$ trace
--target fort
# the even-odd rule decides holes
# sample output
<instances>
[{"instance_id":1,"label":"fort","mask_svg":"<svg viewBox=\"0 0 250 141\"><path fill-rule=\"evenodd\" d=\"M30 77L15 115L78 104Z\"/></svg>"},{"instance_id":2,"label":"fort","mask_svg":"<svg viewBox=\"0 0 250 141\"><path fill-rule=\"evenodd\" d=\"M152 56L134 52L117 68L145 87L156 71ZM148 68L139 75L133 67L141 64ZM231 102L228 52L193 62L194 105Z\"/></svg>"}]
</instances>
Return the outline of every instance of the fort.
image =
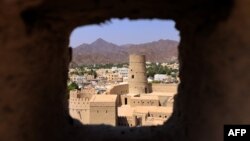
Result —
<instances>
[{"instance_id":1,"label":"fort","mask_svg":"<svg viewBox=\"0 0 250 141\"><path fill-rule=\"evenodd\" d=\"M249 87L250 81L250 63L249 58L250 48L250 0L188 0L184 1L178 0L161 0L157 1L151 0L111 0L107 1L97 0L66 0L62 1L40 0L2 0L0 7L0 25L1 29L0 36L1 55L0 66L0 95L0 141L70 141L87 140L110 141L151 141L155 140L178 141L223 141L223 124L250 124L250 103ZM180 82L177 94L174 98L173 114L163 126L134 128L115 127L99 125L94 127L86 124L76 129L72 124L65 107L66 100L65 95L67 89L68 67L71 56L71 52L68 47L70 34L74 28L79 26L102 23L112 18L146 19L150 20L154 18L174 20L177 28L180 32L181 40L178 48L180 67ZM168 29L162 28L163 33Z\"/></svg>"},{"instance_id":2,"label":"fort","mask_svg":"<svg viewBox=\"0 0 250 141\"><path fill-rule=\"evenodd\" d=\"M95 90L94 92L93 89L83 89L80 91L70 91L69 105L70 116L84 124L104 124L116 126L140 126L161 125L169 118L172 113L173 103L173 97L177 92L177 84L149 84L147 80L145 64L145 55L130 55L129 60L129 79L128 84L125 83L111 86L105 94L95 94Z\"/></svg>"}]
</instances>

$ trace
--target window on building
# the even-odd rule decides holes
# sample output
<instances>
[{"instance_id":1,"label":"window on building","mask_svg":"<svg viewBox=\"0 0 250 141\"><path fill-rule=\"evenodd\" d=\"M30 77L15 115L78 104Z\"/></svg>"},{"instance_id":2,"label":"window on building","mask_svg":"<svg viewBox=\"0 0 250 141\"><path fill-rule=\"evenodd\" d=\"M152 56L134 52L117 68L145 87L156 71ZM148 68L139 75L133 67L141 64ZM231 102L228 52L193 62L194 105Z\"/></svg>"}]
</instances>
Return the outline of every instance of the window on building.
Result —
<instances>
[{"instance_id":1,"label":"window on building","mask_svg":"<svg viewBox=\"0 0 250 141\"><path fill-rule=\"evenodd\" d=\"M131 78L134 79L134 75L132 75Z\"/></svg>"}]
</instances>

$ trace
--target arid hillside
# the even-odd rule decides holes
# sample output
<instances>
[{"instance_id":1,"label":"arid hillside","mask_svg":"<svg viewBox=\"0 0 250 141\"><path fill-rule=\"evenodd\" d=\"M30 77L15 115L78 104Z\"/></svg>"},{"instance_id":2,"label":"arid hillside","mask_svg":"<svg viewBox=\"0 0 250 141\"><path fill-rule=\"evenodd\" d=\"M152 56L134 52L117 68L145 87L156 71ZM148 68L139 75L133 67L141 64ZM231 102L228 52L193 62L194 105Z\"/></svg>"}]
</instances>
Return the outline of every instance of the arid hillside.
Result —
<instances>
[{"instance_id":1,"label":"arid hillside","mask_svg":"<svg viewBox=\"0 0 250 141\"><path fill-rule=\"evenodd\" d=\"M133 45L135 44L130 44L119 46L99 38L94 42L90 44L85 44L85 43L75 48L73 48L73 58L72 63L75 64L79 65L86 64L96 64L117 63L121 63L128 62L128 55L131 54L142 54L146 55L147 61L156 62L167 62L171 60L173 60L177 58L177 49L178 43L177 41L169 40L161 40L148 43Z\"/></svg>"}]
</instances>

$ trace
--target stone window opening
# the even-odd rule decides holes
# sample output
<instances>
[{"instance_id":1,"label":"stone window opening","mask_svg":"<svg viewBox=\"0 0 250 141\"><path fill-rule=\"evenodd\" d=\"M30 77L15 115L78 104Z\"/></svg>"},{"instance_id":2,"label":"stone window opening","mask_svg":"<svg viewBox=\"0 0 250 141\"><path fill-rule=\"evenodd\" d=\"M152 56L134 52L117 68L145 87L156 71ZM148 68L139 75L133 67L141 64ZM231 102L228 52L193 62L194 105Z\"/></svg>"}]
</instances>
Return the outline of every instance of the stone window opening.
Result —
<instances>
[{"instance_id":1,"label":"stone window opening","mask_svg":"<svg viewBox=\"0 0 250 141\"><path fill-rule=\"evenodd\" d=\"M141 89L142 89L142 94L144 90L145 93L148 93L146 92L151 90L152 89L145 87L137 87ZM144 102L145 101L141 102L142 103L144 104L142 105L147 105L147 103L149 107L149 102L146 101ZM135 101L133 101L133 102L135 105L139 105L140 103L138 100L137 102ZM102 113L106 113L103 111L104 112L100 111L102 112L97 111L97 113L101 114ZM135 75L131 75L131 78L134 79L135 77ZM128 125L132 126L130 124L126 123L123 125L130 126ZM140 123L140 120L136 121L139 123ZM89 126L87 125L82 125L85 126ZM123 92L121 91L120 91L121 93ZM141 127L141 125L138 126ZM135 88L137 88L136 86ZM132 101L130 102L132 103ZM132 72L132 69L131 70ZM106 112L107 114L107 111Z\"/></svg>"},{"instance_id":2,"label":"stone window opening","mask_svg":"<svg viewBox=\"0 0 250 141\"><path fill-rule=\"evenodd\" d=\"M44 140L97 140L101 138L105 141L112 140L164 140L168 139L177 140L223 140L221 132L217 132L217 126L223 127L217 121L238 122L249 121L249 115L245 112L250 109L243 107L239 111L227 105L237 98L237 107L249 106L245 96L241 94L237 95L235 91L249 92L249 77L238 75L249 69L249 31L249 1L228 0L220 1L202 0L198 2L193 0L187 2L166 0L155 2L147 0L141 2L129 0L125 0L112 3L99 1L64 1L60 3L44 1L25 4L13 2L5 2L1 3L2 8L7 7L6 13L1 14L3 29L0 36L5 38L1 44L1 55L2 59L1 66L1 76L8 78L3 82L6 86L1 89L1 115L7 116L8 120L1 120L1 125L25 125L25 128L18 129L7 126L1 126L0 130L5 131L1 134L0 141L9 138L9 140L33 140L37 139ZM111 17L117 17L122 18L127 17L135 19L144 18L150 19L154 18L167 19L173 18L177 22L177 26L182 32L182 39L180 47L181 77L181 82L175 104L176 113L172 121L181 122L174 131L168 130L168 122L165 127L157 128L143 127L132 130L128 129L118 130L109 127L104 130L103 126L97 126L95 130L85 124L82 128L72 128L69 121L65 123L65 117L62 111L64 107L62 94L66 91L65 85L66 75L67 62L70 57L66 48L70 30L78 25L94 23L98 24ZM220 111L233 115L230 119L225 119L225 116L217 116ZM18 82L11 92L7 91L12 86L14 81ZM25 115L26 113L14 112L20 108L21 112L27 109L27 113L35 112ZM14 61L16 68L14 72L11 65ZM12 97L16 97L12 102L7 101ZM35 101L46 104L39 106ZM207 126L211 127L210 131L203 128ZM206 117L212 115L213 121ZM40 123L32 125L33 120ZM32 130L34 136L28 136ZM66 134L75 132L75 136ZM96 138L96 133L100 133L100 137ZM34 75L43 73L42 77ZM39 86L33 83L39 81ZM12 37L16 38L15 45ZM12 18L5 19L6 15ZM26 85L31 87L25 90ZM138 132L144 133L142 137ZM209 113L205 111L211 109ZM21 139L19 135L24 135ZM46 115L47 111L51 113ZM46 71L42 70L46 67ZM229 70L231 68L238 68Z\"/></svg>"},{"instance_id":3,"label":"stone window opening","mask_svg":"<svg viewBox=\"0 0 250 141\"><path fill-rule=\"evenodd\" d=\"M127 105L127 98L125 98L125 105Z\"/></svg>"},{"instance_id":4,"label":"stone window opening","mask_svg":"<svg viewBox=\"0 0 250 141\"><path fill-rule=\"evenodd\" d=\"M134 75L132 75L131 78L134 79Z\"/></svg>"}]
</instances>

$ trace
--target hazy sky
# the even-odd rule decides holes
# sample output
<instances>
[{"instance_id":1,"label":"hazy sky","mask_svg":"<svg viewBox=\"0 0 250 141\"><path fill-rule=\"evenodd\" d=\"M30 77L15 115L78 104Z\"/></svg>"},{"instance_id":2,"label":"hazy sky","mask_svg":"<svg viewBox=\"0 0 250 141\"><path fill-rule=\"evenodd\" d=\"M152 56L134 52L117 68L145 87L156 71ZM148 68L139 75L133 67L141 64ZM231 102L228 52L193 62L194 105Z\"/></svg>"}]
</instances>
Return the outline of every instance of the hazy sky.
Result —
<instances>
[{"instance_id":1,"label":"hazy sky","mask_svg":"<svg viewBox=\"0 0 250 141\"><path fill-rule=\"evenodd\" d=\"M83 43L91 43L95 41L96 39L101 38L107 41L120 45L132 43L134 44L143 43L154 41L156 41L160 39L169 39L179 41L180 39L179 35L179 31L175 29L175 25L174 21L164 20L131 20L133 21L126 19L120 20L116 19L112 19L111 21L100 25L96 25L82 26L77 28L71 33L70 40L70 46L75 47Z\"/></svg>"}]
</instances>

